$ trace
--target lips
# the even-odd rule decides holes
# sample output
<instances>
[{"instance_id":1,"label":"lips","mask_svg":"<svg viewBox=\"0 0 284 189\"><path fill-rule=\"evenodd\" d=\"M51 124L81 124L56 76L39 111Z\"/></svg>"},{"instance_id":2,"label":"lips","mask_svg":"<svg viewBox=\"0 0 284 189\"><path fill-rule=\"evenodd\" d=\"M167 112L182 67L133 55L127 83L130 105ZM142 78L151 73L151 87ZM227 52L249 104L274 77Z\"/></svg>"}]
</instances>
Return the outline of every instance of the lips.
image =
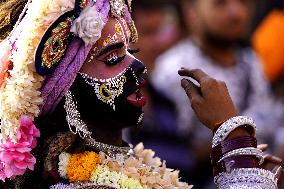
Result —
<instances>
[{"instance_id":1,"label":"lips","mask_svg":"<svg viewBox=\"0 0 284 189\"><path fill-rule=\"evenodd\" d=\"M144 97L140 90L139 88L136 92L127 97L128 102L135 107L139 108L143 108L141 107L145 106L146 102L147 101L145 95Z\"/></svg>"},{"instance_id":2,"label":"lips","mask_svg":"<svg viewBox=\"0 0 284 189\"><path fill-rule=\"evenodd\" d=\"M144 87L146 85L146 81L143 81L138 87L138 89L133 93L127 97L127 101L132 105L135 107L140 108L141 108L146 105L147 100L145 96L142 93L140 89Z\"/></svg>"}]
</instances>

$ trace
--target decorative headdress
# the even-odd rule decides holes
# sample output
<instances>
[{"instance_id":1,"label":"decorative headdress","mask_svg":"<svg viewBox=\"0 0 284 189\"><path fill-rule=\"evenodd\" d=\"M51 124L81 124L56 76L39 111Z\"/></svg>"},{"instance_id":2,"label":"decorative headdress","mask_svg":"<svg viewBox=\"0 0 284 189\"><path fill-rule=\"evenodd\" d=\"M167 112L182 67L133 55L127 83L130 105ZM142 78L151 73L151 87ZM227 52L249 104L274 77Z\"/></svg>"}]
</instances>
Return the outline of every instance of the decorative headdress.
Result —
<instances>
[{"instance_id":1,"label":"decorative headdress","mask_svg":"<svg viewBox=\"0 0 284 189\"><path fill-rule=\"evenodd\" d=\"M26 147L27 164L27 166L19 168L18 174L22 174L25 168L33 169L32 162L36 161L30 153L31 149L35 147L35 138L39 137L39 133L33 124L32 121L41 114L46 114L52 111L56 106L70 87L75 79L77 73L85 61L94 43L100 38L101 32L109 17L123 17L131 31L131 41L136 42L138 38L136 29L133 21L130 15L131 0L86 0L47 0L43 1L33 0L29 0L13 31L10 36L0 44L2 56L0 58L0 117L1 123L0 164L8 167L10 163L3 161L2 157L12 155L7 153L11 153L22 147ZM9 146L13 146L13 150L9 150ZM8 178L15 176L11 173Z\"/></svg>"}]
</instances>

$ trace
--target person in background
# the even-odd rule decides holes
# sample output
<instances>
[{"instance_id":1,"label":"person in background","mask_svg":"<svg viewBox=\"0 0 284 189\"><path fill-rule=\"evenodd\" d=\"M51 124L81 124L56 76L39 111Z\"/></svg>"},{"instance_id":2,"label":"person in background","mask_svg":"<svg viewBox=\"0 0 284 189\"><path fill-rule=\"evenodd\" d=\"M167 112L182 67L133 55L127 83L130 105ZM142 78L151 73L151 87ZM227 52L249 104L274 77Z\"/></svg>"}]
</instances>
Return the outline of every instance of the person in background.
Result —
<instances>
[{"instance_id":1,"label":"person in background","mask_svg":"<svg viewBox=\"0 0 284 189\"><path fill-rule=\"evenodd\" d=\"M180 134L186 136L190 147L194 155L195 166L192 170L193 183L200 188L204 188L208 185L204 180L210 180L211 175L209 158L207 154L210 149L209 144L209 139L211 135L208 131L201 129L200 123L192 111L189 107L183 106L188 100L182 95L183 91L178 88L179 79L175 77L175 72L181 67L187 67L191 69L200 68L216 79L225 81L234 102L241 113L249 115L254 118L254 113L259 110L268 108L272 106L269 86L264 76L259 60L253 50L249 47L243 46L249 40L249 28L251 28L255 5L253 1L225 0L186 0L184 4L185 17L191 32L190 37L184 40L159 57L151 79L155 87L174 102L177 108L178 116L178 125ZM196 133L197 128L199 132Z\"/></svg>"},{"instance_id":2,"label":"person in background","mask_svg":"<svg viewBox=\"0 0 284 189\"><path fill-rule=\"evenodd\" d=\"M271 84L273 89L274 94L278 104L282 104L283 106L280 108L275 108L268 110L261 115L260 116L267 119L272 123L269 129L260 130L260 132L267 133L271 133L268 135L266 134L266 137L272 139L273 147L273 153L277 154L279 157L284 158L284 93L284 34L284 2L280 3L279 1L260 24L256 30L254 34L252 39L253 45L256 50L261 58L265 73ZM271 114L276 115L280 118L274 119L275 116L266 116L263 114Z\"/></svg>"},{"instance_id":3,"label":"person in background","mask_svg":"<svg viewBox=\"0 0 284 189\"><path fill-rule=\"evenodd\" d=\"M188 180L188 170L190 162L189 153L184 153L187 149L187 145L180 145L183 140L177 134L177 118L175 105L162 93L158 92L150 80L145 88L143 92L147 97L148 103L146 104L143 125L137 133L137 128L131 132L131 142L134 144L143 141L146 147L154 149L159 156L163 157L171 167L181 170L181 173L183 180ZM156 58L179 41L185 34L184 27L180 16L181 12L180 1L166 0L140 0L136 1L133 1L133 15L139 34L139 40L137 44L140 51L135 55L146 64L149 76L151 79L155 64ZM176 161L176 156L183 157L178 161ZM168 153L170 151L173 153Z\"/></svg>"}]
</instances>

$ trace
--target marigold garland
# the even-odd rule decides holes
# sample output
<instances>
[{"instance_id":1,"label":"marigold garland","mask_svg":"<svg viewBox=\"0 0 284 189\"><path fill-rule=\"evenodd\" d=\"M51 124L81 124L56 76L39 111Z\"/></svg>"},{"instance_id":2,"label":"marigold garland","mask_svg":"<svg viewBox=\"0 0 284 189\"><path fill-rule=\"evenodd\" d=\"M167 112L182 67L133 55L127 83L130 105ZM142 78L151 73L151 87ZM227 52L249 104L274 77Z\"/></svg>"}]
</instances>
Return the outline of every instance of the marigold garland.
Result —
<instances>
[{"instance_id":1,"label":"marigold garland","mask_svg":"<svg viewBox=\"0 0 284 189\"><path fill-rule=\"evenodd\" d=\"M100 157L97 153L93 152L84 152L82 153L76 154L72 154L69 160L69 163L67 167L67 177L70 181L71 182L85 182L89 181L92 173L96 168L99 163L101 162L101 158Z\"/></svg>"},{"instance_id":2,"label":"marigold garland","mask_svg":"<svg viewBox=\"0 0 284 189\"><path fill-rule=\"evenodd\" d=\"M97 154L93 152L87 152L79 154L70 154L63 152L60 156L59 168L58 169L62 178L66 178L71 182L94 182L98 184L106 185L119 188L144 189L144 188L159 189L161 188L166 189L176 188L181 189L189 189L193 186L190 186L186 183L179 181L179 171L177 171L167 168L165 162L161 162L160 158L154 156L155 154L153 150L145 149L142 143L141 143L134 148L135 156L125 157L119 154L114 158L108 157L103 153ZM100 161L93 160L96 156ZM91 155L87 154L94 153ZM134 186L136 187L129 187Z\"/></svg>"}]
</instances>

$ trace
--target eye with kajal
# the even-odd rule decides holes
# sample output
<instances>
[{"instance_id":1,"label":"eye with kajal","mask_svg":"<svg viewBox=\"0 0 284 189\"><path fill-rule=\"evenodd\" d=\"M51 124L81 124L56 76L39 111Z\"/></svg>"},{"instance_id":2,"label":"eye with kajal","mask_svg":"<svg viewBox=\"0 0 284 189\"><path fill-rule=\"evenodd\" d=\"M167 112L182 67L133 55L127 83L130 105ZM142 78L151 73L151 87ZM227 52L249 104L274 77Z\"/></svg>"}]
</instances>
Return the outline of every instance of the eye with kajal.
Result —
<instances>
[{"instance_id":1,"label":"eye with kajal","mask_svg":"<svg viewBox=\"0 0 284 189\"><path fill-rule=\"evenodd\" d=\"M108 65L115 65L123 61L126 56L127 55L120 56L120 58L116 52L114 52L112 53L106 57L106 61L103 61Z\"/></svg>"},{"instance_id":2,"label":"eye with kajal","mask_svg":"<svg viewBox=\"0 0 284 189\"><path fill-rule=\"evenodd\" d=\"M133 49L129 48L127 51L131 54L134 54L140 52L140 49L139 48Z\"/></svg>"}]
</instances>

